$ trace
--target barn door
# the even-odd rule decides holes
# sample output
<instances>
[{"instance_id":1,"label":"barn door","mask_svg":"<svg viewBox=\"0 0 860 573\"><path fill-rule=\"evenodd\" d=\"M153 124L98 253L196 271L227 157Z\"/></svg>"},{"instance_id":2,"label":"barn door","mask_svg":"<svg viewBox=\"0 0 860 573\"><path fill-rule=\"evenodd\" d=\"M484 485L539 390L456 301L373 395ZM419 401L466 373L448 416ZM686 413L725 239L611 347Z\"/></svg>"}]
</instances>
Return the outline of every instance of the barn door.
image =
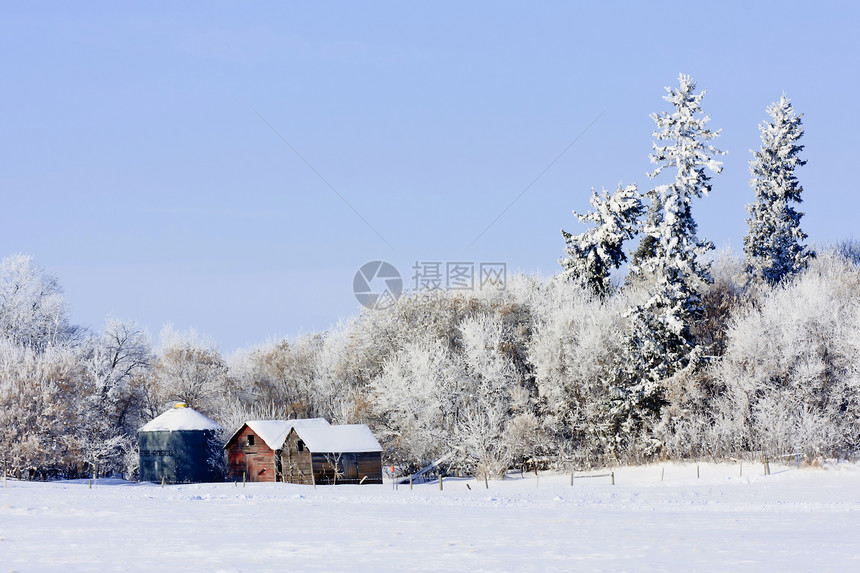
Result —
<instances>
[{"instance_id":1,"label":"barn door","mask_svg":"<svg viewBox=\"0 0 860 573\"><path fill-rule=\"evenodd\" d=\"M261 469L256 456L254 455L246 455L247 481L260 481L259 470Z\"/></svg>"},{"instance_id":2,"label":"barn door","mask_svg":"<svg viewBox=\"0 0 860 573\"><path fill-rule=\"evenodd\" d=\"M353 483L358 480L358 471L356 455L345 453L342 458L343 477L344 481L348 483L352 482Z\"/></svg>"}]
</instances>

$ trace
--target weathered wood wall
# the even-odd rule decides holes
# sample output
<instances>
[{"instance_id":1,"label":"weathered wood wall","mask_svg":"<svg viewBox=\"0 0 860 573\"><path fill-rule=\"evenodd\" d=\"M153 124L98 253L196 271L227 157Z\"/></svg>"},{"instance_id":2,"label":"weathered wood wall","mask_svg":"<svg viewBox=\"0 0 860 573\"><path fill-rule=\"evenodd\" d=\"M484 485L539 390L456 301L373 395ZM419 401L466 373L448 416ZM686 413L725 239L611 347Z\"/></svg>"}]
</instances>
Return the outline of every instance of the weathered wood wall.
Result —
<instances>
[{"instance_id":1,"label":"weathered wood wall","mask_svg":"<svg viewBox=\"0 0 860 573\"><path fill-rule=\"evenodd\" d=\"M317 484L351 483L376 484L382 483L381 453L375 452L366 452L364 453L345 453L338 456L338 454L314 453L313 458L315 480ZM335 463L338 469L336 480L334 469Z\"/></svg>"},{"instance_id":2,"label":"weathered wood wall","mask_svg":"<svg viewBox=\"0 0 860 573\"><path fill-rule=\"evenodd\" d=\"M275 452L258 436L246 425L239 434L227 446L228 460L228 480L240 481L243 479L243 473L247 481L269 482L280 481L279 470L277 466ZM248 436L254 436L254 446L248 445Z\"/></svg>"},{"instance_id":3,"label":"weathered wood wall","mask_svg":"<svg viewBox=\"0 0 860 573\"><path fill-rule=\"evenodd\" d=\"M281 461L283 477L283 481L290 483L303 484L313 484L311 454L305 447L302 451L298 451L298 442L300 441L294 429L291 431L286 439L281 454Z\"/></svg>"},{"instance_id":4,"label":"weathered wood wall","mask_svg":"<svg viewBox=\"0 0 860 573\"><path fill-rule=\"evenodd\" d=\"M383 475L382 471L381 452L370 452L357 454L357 459L358 479L360 480L366 476L365 484L381 484Z\"/></svg>"}]
</instances>

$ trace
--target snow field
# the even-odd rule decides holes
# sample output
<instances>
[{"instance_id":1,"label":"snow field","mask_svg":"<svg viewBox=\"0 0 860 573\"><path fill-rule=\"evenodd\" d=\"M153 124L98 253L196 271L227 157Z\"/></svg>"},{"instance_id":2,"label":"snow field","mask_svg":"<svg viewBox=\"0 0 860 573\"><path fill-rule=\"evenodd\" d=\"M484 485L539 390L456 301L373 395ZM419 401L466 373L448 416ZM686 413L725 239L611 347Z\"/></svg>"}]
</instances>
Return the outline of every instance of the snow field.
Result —
<instances>
[{"instance_id":1,"label":"snow field","mask_svg":"<svg viewBox=\"0 0 860 573\"><path fill-rule=\"evenodd\" d=\"M860 467L850 463L798 470L771 464L771 476L763 476L761 464L744 464L744 477L739 477L737 464L699 464L700 477L696 478L696 464L667 464L615 469L616 486L607 478L580 479L571 488L569 474L513 474L507 479L488 482L450 478L439 492L438 482L398 486L303 486L284 484L205 484L165 486L104 480L91 489L86 480L47 483L10 481L0 492L0 571L685 571L860 571Z\"/></svg>"}]
</instances>

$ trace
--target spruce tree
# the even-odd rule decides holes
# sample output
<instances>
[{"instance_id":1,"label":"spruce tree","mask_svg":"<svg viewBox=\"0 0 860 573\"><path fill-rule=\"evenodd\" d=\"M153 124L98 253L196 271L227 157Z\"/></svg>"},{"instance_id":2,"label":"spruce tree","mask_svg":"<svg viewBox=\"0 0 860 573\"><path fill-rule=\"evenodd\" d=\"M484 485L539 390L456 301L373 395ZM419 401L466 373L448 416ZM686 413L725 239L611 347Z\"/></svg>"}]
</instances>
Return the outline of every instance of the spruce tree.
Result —
<instances>
[{"instance_id":1,"label":"spruce tree","mask_svg":"<svg viewBox=\"0 0 860 573\"><path fill-rule=\"evenodd\" d=\"M805 146L797 144L804 133L802 125L802 114L796 114L789 99L783 94L779 100L768 107L767 111L773 122L764 122L759 126L762 142L761 150L753 152L754 158L750 162L751 181L756 201L746 207L750 215L748 222L749 230L744 239L744 249L747 259L747 272L751 279L775 284L805 267L811 253L802 243L808 236L800 229L800 220L803 215L792 206L801 203L802 188L794 174L795 168L807 164L797 156Z\"/></svg>"},{"instance_id":2,"label":"spruce tree","mask_svg":"<svg viewBox=\"0 0 860 573\"><path fill-rule=\"evenodd\" d=\"M584 214L573 213L582 223L594 223L593 227L578 235L573 235L563 230L561 231L566 243L566 256L559 261L563 269L562 275L569 280L578 281L602 298L610 291L610 272L620 267L627 259L623 246L624 241L631 239L637 232L638 220L644 210L636 184L623 187L619 184L617 190L612 195L604 188L599 195L593 188L590 201L593 211Z\"/></svg>"},{"instance_id":3,"label":"spruce tree","mask_svg":"<svg viewBox=\"0 0 860 573\"><path fill-rule=\"evenodd\" d=\"M663 98L674 106L673 113L662 112L651 116L657 126L651 162L658 166L648 177L657 178L666 168L674 168L674 181L656 186L647 193L654 215L644 222L643 233L653 239L653 255L643 258L638 267L651 280L650 299L640 308L662 341L663 351L682 359L695 344L690 328L702 315L700 288L711 281L707 265L699 258L713 248L713 244L698 237L696 224L691 212L692 200L708 194L711 189L710 177L706 172L720 173L722 164L713 157L724 153L708 143L720 134L707 128L710 117L702 114L700 103L706 92L694 93L696 85L689 76L680 74L678 89L667 88L668 94Z\"/></svg>"},{"instance_id":4,"label":"spruce tree","mask_svg":"<svg viewBox=\"0 0 860 573\"><path fill-rule=\"evenodd\" d=\"M651 114L657 126L651 161L658 166L648 177L655 178L668 168L674 170L674 181L652 188L647 194L651 204L642 231L647 241L642 243L633 272L642 277L650 296L644 303L631 309L628 351L618 375L618 386L613 401L613 410L629 433L636 428L635 419L658 411L663 403L664 381L689 364L696 342L692 327L703 315L700 288L711 281L708 267L700 257L713 248L712 243L699 238L691 210L692 200L708 194L711 189L710 176L705 172L720 173L722 164L714 157L724 153L709 144L720 132L708 130L709 116L703 114L700 105L706 92L694 93L696 85L689 76L680 74L678 89L668 88L665 98L675 108L672 113Z\"/></svg>"}]
</instances>

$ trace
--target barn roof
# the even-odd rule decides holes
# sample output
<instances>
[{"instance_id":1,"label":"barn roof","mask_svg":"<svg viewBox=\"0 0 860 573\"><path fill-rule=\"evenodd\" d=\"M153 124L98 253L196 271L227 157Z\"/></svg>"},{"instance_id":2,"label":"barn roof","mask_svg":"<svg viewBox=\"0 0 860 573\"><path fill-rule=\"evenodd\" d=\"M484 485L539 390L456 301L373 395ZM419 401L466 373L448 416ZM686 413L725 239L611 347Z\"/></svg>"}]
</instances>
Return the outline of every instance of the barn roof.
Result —
<instances>
[{"instance_id":1,"label":"barn roof","mask_svg":"<svg viewBox=\"0 0 860 573\"><path fill-rule=\"evenodd\" d=\"M264 441L268 447L273 450L277 450L281 449L286 438L290 431L294 427L329 427L328 421L322 418L314 418L310 419L280 420L256 420L246 421L230 438L227 442L227 446L235 439L245 426L250 427L252 431Z\"/></svg>"},{"instance_id":2,"label":"barn roof","mask_svg":"<svg viewBox=\"0 0 860 573\"><path fill-rule=\"evenodd\" d=\"M382 448L368 427L362 423L352 425L316 426L303 426L295 428L297 434L311 452L320 453L347 453L370 452L381 452Z\"/></svg>"},{"instance_id":3,"label":"barn roof","mask_svg":"<svg viewBox=\"0 0 860 573\"><path fill-rule=\"evenodd\" d=\"M139 432L164 431L220 430L221 428L217 423L193 409L188 407L183 404L170 409L155 418L140 428Z\"/></svg>"}]
</instances>

